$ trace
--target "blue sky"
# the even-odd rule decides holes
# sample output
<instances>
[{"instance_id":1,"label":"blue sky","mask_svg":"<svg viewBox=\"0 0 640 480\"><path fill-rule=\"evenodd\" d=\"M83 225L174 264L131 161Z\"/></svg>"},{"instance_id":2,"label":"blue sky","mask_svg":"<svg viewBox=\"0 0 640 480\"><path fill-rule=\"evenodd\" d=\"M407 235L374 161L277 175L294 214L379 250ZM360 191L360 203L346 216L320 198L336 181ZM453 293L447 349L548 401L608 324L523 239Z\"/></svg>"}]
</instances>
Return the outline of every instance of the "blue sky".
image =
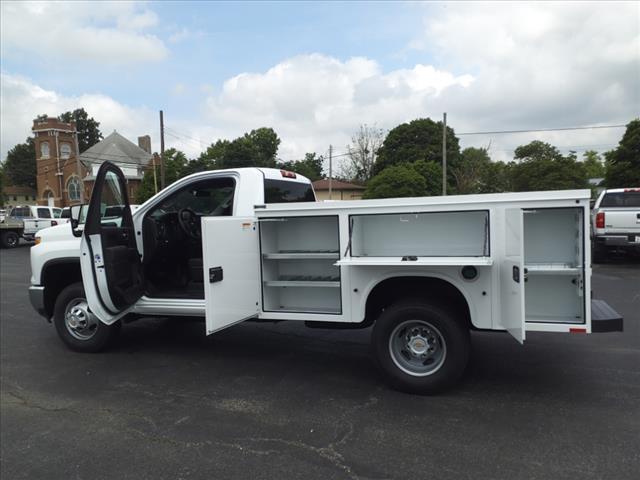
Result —
<instances>
[{"instance_id":1,"label":"blue sky","mask_svg":"<svg viewBox=\"0 0 640 480\"><path fill-rule=\"evenodd\" d=\"M232 138L256 127L272 126L282 138L280 156L286 159L301 157L306 151L324 152L330 143L343 151L360 124L375 124L384 130L421 116L439 117L446 110L456 131L540 128L628 123L640 110L640 3L536 3L278 2L127 2L73 3L2 2L0 59L2 75L1 153L3 159L8 149L28 135L31 121L39 113L56 114L83 105L102 125L103 133L116 129L130 138L149 133L158 147L157 111L162 108L171 131L167 144L184 149L192 157L217 138ZM465 137L462 145L490 145L493 158L508 159L517 145L539 138L564 148L608 150L618 142L622 129L525 135Z\"/></svg>"}]
</instances>

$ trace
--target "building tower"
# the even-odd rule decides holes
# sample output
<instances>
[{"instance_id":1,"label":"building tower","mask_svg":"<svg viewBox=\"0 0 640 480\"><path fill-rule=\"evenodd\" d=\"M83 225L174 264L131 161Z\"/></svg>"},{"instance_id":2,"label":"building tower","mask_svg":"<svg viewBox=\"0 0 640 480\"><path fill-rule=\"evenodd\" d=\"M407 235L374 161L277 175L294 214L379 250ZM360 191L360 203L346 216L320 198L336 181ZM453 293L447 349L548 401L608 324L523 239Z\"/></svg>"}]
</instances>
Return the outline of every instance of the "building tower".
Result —
<instances>
[{"instance_id":1,"label":"building tower","mask_svg":"<svg viewBox=\"0 0 640 480\"><path fill-rule=\"evenodd\" d=\"M68 123L63 122L56 118L46 117L48 118L34 120L32 129L34 136L37 172L37 204L61 207L73 205L80 202L80 190L83 184L82 180L78 175L77 149L74 122ZM81 166L82 178L86 175L85 167Z\"/></svg>"}]
</instances>

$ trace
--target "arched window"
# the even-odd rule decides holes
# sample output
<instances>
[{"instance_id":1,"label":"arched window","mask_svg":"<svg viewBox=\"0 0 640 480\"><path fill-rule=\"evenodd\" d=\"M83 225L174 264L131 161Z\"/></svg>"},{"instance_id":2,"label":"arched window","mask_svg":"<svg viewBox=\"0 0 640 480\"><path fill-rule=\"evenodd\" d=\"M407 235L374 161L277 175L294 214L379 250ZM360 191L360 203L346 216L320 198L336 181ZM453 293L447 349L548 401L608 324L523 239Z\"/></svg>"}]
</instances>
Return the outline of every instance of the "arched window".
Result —
<instances>
[{"instance_id":1,"label":"arched window","mask_svg":"<svg viewBox=\"0 0 640 480\"><path fill-rule=\"evenodd\" d=\"M43 158L48 158L50 153L49 144L49 143L45 141L40 144L41 156Z\"/></svg>"},{"instance_id":2,"label":"arched window","mask_svg":"<svg viewBox=\"0 0 640 480\"><path fill-rule=\"evenodd\" d=\"M67 185L68 197L70 201L80 201L80 182L78 177L74 176L69 179Z\"/></svg>"},{"instance_id":3,"label":"arched window","mask_svg":"<svg viewBox=\"0 0 640 480\"><path fill-rule=\"evenodd\" d=\"M60 147L60 154L62 159L67 159L70 157L71 153L71 148L70 144L66 143L62 143Z\"/></svg>"}]
</instances>

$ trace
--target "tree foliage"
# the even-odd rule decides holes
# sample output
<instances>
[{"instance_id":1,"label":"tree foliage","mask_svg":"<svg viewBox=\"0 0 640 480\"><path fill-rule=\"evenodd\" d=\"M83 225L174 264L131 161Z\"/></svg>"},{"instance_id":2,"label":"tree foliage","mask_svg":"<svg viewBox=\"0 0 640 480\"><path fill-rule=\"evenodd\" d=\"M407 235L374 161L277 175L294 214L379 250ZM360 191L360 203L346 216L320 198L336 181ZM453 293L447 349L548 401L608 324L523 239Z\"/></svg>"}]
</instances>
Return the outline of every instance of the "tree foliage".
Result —
<instances>
[{"instance_id":1,"label":"tree foliage","mask_svg":"<svg viewBox=\"0 0 640 480\"><path fill-rule=\"evenodd\" d=\"M605 166L600 155L596 151L590 150L583 153L583 165L584 165L586 174L588 179L595 178L604 178L606 171Z\"/></svg>"},{"instance_id":2,"label":"tree foliage","mask_svg":"<svg viewBox=\"0 0 640 480\"><path fill-rule=\"evenodd\" d=\"M605 179L606 186L610 188L621 187L636 187L640 186L640 118L636 118L627 124L625 132L616 149L606 154L607 168Z\"/></svg>"},{"instance_id":3,"label":"tree foliage","mask_svg":"<svg viewBox=\"0 0 640 480\"><path fill-rule=\"evenodd\" d=\"M35 146L33 138L29 137L24 143L18 144L8 151L3 167L5 179L7 185L26 186L35 189L37 172Z\"/></svg>"},{"instance_id":4,"label":"tree foliage","mask_svg":"<svg viewBox=\"0 0 640 480\"><path fill-rule=\"evenodd\" d=\"M587 179L584 165L576 160L575 155L563 156L553 145L536 140L526 145L518 147L515 151L515 159L521 161L512 168L512 178L514 191L559 190L564 189L587 188Z\"/></svg>"},{"instance_id":5,"label":"tree foliage","mask_svg":"<svg viewBox=\"0 0 640 480\"><path fill-rule=\"evenodd\" d=\"M319 156L314 152L312 153L306 153L304 160L294 161L280 162L277 164L277 168L292 171L300 174L306 177L312 181L315 181L323 178L323 164L324 160L323 156Z\"/></svg>"},{"instance_id":6,"label":"tree foliage","mask_svg":"<svg viewBox=\"0 0 640 480\"><path fill-rule=\"evenodd\" d=\"M365 124L360 126L359 130L352 136L352 143L347 146L348 155L345 162L342 166L341 176L347 180L352 182L365 183L373 176L374 167L379 149L382 145L384 138L384 131L375 125L371 126Z\"/></svg>"},{"instance_id":7,"label":"tree foliage","mask_svg":"<svg viewBox=\"0 0 640 480\"><path fill-rule=\"evenodd\" d=\"M404 123L390 130L378 152L378 157L375 163L373 174L377 174L389 166L405 163L413 163L418 160L433 161L442 164L442 134L443 124L427 118L414 120L408 123ZM459 141L451 127L447 127L447 158L449 163L457 159L460 150Z\"/></svg>"},{"instance_id":8,"label":"tree foliage","mask_svg":"<svg viewBox=\"0 0 640 480\"><path fill-rule=\"evenodd\" d=\"M81 108L63 113L58 117L61 121L68 123L74 121L78 132L78 146L81 153L102 140L103 136L99 128L100 123L88 115L84 108Z\"/></svg>"},{"instance_id":9,"label":"tree foliage","mask_svg":"<svg viewBox=\"0 0 640 480\"><path fill-rule=\"evenodd\" d=\"M436 196L441 195L442 189L442 167L439 163L432 161L419 160L408 165L425 180L425 189L418 196Z\"/></svg>"},{"instance_id":10,"label":"tree foliage","mask_svg":"<svg viewBox=\"0 0 640 480\"><path fill-rule=\"evenodd\" d=\"M488 180L486 172L490 167L491 161L486 148L480 148L470 147L463 150L460 155L448 164L448 175L451 179L452 186L451 191L456 194L469 194L480 193L484 187L484 183Z\"/></svg>"},{"instance_id":11,"label":"tree foliage","mask_svg":"<svg viewBox=\"0 0 640 480\"><path fill-rule=\"evenodd\" d=\"M408 197L423 196L426 189L426 183L424 178L411 165L394 165L386 168L380 173L373 177L368 184L363 196L364 199L381 198Z\"/></svg>"},{"instance_id":12,"label":"tree foliage","mask_svg":"<svg viewBox=\"0 0 640 480\"><path fill-rule=\"evenodd\" d=\"M165 172L165 185L168 186L183 177L192 172L188 172L189 165L189 161L183 152L174 148L170 148L164 152ZM135 203L140 204L155 194L154 166L152 161L144 175L141 184L136 193ZM156 171L155 173L158 184L158 190L160 190L160 165L158 162L155 166Z\"/></svg>"}]
</instances>

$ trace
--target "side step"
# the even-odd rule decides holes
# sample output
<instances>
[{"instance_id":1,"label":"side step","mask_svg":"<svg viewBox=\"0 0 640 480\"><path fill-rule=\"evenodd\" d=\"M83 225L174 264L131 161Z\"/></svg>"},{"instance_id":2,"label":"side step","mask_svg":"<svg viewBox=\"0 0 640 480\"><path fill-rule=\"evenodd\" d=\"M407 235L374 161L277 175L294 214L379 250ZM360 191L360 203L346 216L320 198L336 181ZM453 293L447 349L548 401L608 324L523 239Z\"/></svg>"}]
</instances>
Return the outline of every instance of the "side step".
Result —
<instances>
[{"instance_id":1,"label":"side step","mask_svg":"<svg viewBox=\"0 0 640 480\"><path fill-rule=\"evenodd\" d=\"M603 300L591 299L591 319L592 333L617 332L623 332L623 317L618 313Z\"/></svg>"}]
</instances>

